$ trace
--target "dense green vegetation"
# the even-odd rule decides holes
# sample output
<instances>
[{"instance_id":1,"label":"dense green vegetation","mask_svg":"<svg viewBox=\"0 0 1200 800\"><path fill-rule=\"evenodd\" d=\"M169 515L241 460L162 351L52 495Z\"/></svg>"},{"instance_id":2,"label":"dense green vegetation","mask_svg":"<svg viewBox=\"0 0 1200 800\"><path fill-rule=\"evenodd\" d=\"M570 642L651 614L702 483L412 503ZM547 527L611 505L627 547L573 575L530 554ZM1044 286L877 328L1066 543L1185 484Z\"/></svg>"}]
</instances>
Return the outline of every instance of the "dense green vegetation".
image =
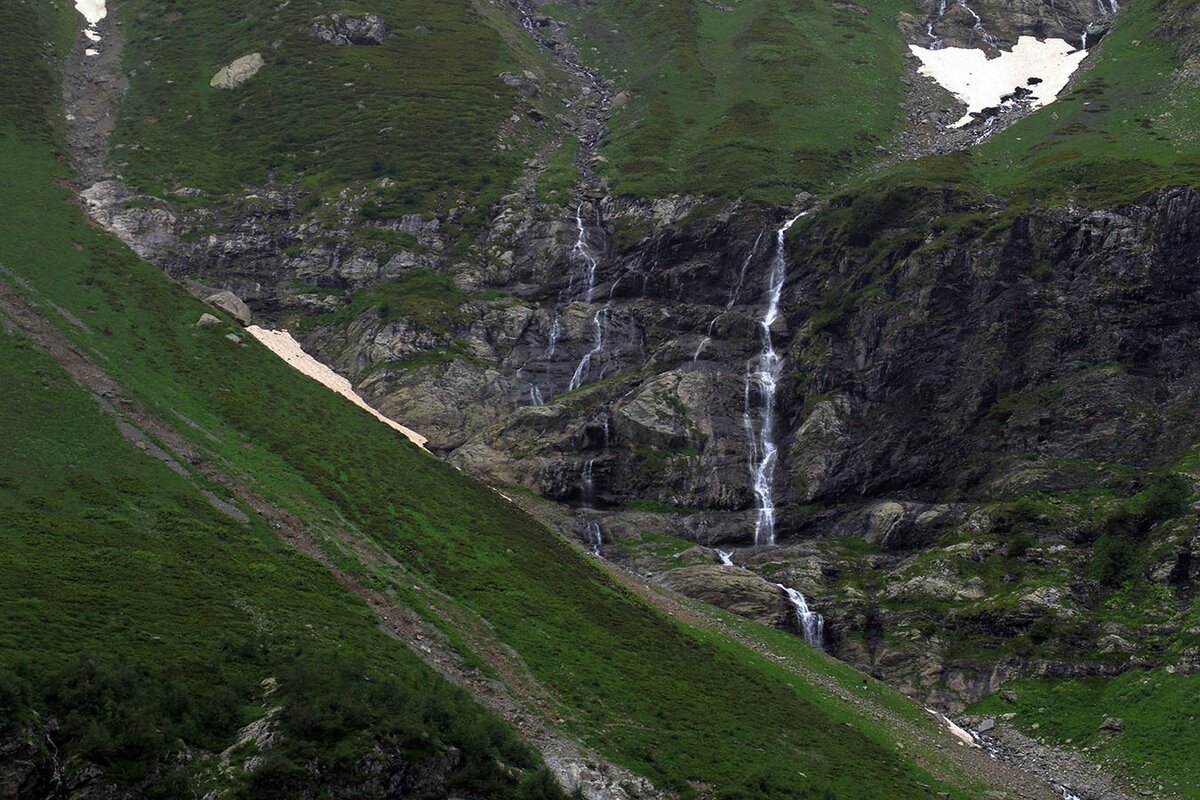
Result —
<instances>
[{"instance_id":1,"label":"dense green vegetation","mask_svg":"<svg viewBox=\"0 0 1200 800\"><path fill-rule=\"evenodd\" d=\"M630 95L628 105L613 118L613 133L605 152L615 193L656 197L678 192L736 195L785 203L800 189L822 193L876 157L875 147L888 144L897 124L897 105L902 99L902 35L896 23L899 12L913 10L907 3L889 1L860 5L822 0L742 0L726 10L691 0L613 0L578 9L564 4L552 7L554 15L572 21L597 66Z\"/></svg>"},{"instance_id":2,"label":"dense green vegetation","mask_svg":"<svg viewBox=\"0 0 1200 800\"><path fill-rule=\"evenodd\" d=\"M238 728L265 713L268 703L282 703L283 742L270 753L269 780L241 787L251 797L291 797L316 757L326 789L360 780L353 765L372 744L389 745L412 759L455 746L464 756L453 780L469 791L500 797L553 797L534 754L513 732L379 631L375 616L314 561L285 545L256 514L245 521L210 504L203 492L230 499L195 473L182 476L122 437L112 415L73 382L52 356L0 319L0 429L0 608L0 735L9 736L29 718L57 719L59 756L99 763L113 780L139 786L143 796L180 797L182 785L215 787L228 782L207 763L166 758L186 747L216 752L230 745ZM57 91L51 52L43 59L36 46L47 38L60 49L70 31L49 7L21 3L7 15L20 34L0 56L0 84L37 86L42 93L6 95L0 103L0 195L6 208L26 208L0 228L0 277L8 283L22 272L75 304L90 338L112 344L111 354L127 353L147 392L174 381L161 358L192 360L180 343L196 335L178 314L194 315L195 306L163 278L88 224L50 180L61 171L47 145ZM166 316L158 326L138 332L159 302ZM176 336L149 344L167 319ZM261 683L276 678L279 691L268 701ZM148 292L127 306L121 295L141 288Z\"/></svg>"},{"instance_id":3,"label":"dense green vegetation","mask_svg":"<svg viewBox=\"0 0 1200 800\"><path fill-rule=\"evenodd\" d=\"M468 787L507 797L519 788L501 763L531 769L534 756L512 734L377 630L372 613L345 591L316 563L283 545L261 520L242 523L207 503L196 478L183 478L122 439L113 420L50 357L21 335L0 334L0 423L7 441L0 458L0 604L6 624L0 632L0 725L6 728L36 712L59 719L66 754L98 763L121 782L151 781L153 791L170 797L181 781L205 779L187 766L155 771L159 760L185 746L217 752L230 744L235 730L263 712L257 705L263 679L279 676L286 722L296 717L309 736L288 736L272 754L273 790L255 796L285 796L306 773L302 767L319 744L322 771L330 785L354 778L352 764L370 742L383 741L417 754L455 745L467 756L462 778ZM338 695L338 703L356 706L353 722L331 727L320 718L343 712L303 683L303 665L314 658Z\"/></svg>"},{"instance_id":4,"label":"dense green vegetation","mask_svg":"<svg viewBox=\"0 0 1200 800\"><path fill-rule=\"evenodd\" d=\"M493 26L504 16L484 12L466 0L431 3L418 0L385 0L372 4L258 0L233 6L212 0L165 3L129 0L113 10L125 24L125 60L132 76L115 137L115 158L131 186L160 193L184 186L216 191L237 190L241 184L261 185L270 178L286 184L299 178L312 191L359 180L388 179L378 202L394 211L441 208L460 197L489 201L504 191L521 167L521 150L496 148L501 123L512 111L516 93L497 78L502 71L527 68L532 54L509 45ZM318 14L367 12L382 14L389 32L382 46L334 47L310 38L307 28ZM234 91L223 91L208 85L218 68L251 52L260 52L267 62L258 75ZM546 134L529 131L524 145Z\"/></svg>"}]
</instances>

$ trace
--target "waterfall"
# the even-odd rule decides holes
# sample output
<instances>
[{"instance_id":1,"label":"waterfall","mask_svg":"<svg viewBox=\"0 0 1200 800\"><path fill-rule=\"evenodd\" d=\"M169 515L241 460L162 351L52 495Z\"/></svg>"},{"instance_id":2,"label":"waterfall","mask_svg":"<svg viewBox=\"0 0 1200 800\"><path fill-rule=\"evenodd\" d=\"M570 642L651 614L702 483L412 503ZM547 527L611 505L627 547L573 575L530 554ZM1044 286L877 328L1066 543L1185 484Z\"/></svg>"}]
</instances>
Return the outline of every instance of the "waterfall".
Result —
<instances>
[{"instance_id":1,"label":"waterfall","mask_svg":"<svg viewBox=\"0 0 1200 800\"><path fill-rule=\"evenodd\" d=\"M820 614L811 610L803 594L797 590L780 584L774 584L784 591L793 608L797 625L805 641L809 644L819 649L824 649L823 637L824 619Z\"/></svg>"},{"instance_id":2,"label":"waterfall","mask_svg":"<svg viewBox=\"0 0 1200 800\"><path fill-rule=\"evenodd\" d=\"M553 357L555 353L559 336L561 331L559 314L556 312L552 320L548 336L548 343L546 353L546 358L548 359Z\"/></svg>"},{"instance_id":3,"label":"waterfall","mask_svg":"<svg viewBox=\"0 0 1200 800\"><path fill-rule=\"evenodd\" d=\"M594 500L594 466L595 458L586 460L583 468L580 481L581 497L584 508L592 508Z\"/></svg>"},{"instance_id":4,"label":"waterfall","mask_svg":"<svg viewBox=\"0 0 1200 800\"><path fill-rule=\"evenodd\" d=\"M778 455L775 437L775 406L777 389L782 369L782 358L774 348L771 327L779 316L779 304L786 275L787 257L785 241L786 232L806 211L784 222L776 232L776 249L771 262L766 310L760 322L762 348L757 360L757 369L753 368L753 360L747 367L744 388L744 403L743 424L748 441L750 474L756 501L754 544L775 545L775 510L773 494L773 481ZM757 386L757 394L761 404L756 427L752 412L752 384Z\"/></svg>"},{"instance_id":5,"label":"waterfall","mask_svg":"<svg viewBox=\"0 0 1200 800\"><path fill-rule=\"evenodd\" d=\"M581 507L579 517L581 521L585 542L594 555L600 556L603 543L603 534L599 521L590 517L587 512L594 509L595 491L594 464L596 459L592 458L585 461L580 477L580 485Z\"/></svg>"},{"instance_id":6,"label":"waterfall","mask_svg":"<svg viewBox=\"0 0 1200 800\"><path fill-rule=\"evenodd\" d=\"M966 0L958 0L958 4L969 13L973 17L974 21L973 29L980 38L994 49L998 49L995 38L983 28L982 21L979 15L967 4Z\"/></svg>"},{"instance_id":7,"label":"waterfall","mask_svg":"<svg viewBox=\"0 0 1200 800\"><path fill-rule=\"evenodd\" d=\"M593 297L597 265L597 261L591 254L586 238L586 230L583 223L581 215L583 200L577 206L575 218L577 227L577 238L572 250L572 257L583 261L585 266L585 279L586 283L585 302L591 303Z\"/></svg>"},{"instance_id":8,"label":"waterfall","mask_svg":"<svg viewBox=\"0 0 1200 800\"><path fill-rule=\"evenodd\" d=\"M530 404L534 406L540 406L544 405L544 399L540 388L531 384L529 390Z\"/></svg>"},{"instance_id":9,"label":"waterfall","mask_svg":"<svg viewBox=\"0 0 1200 800\"><path fill-rule=\"evenodd\" d=\"M604 305L596 311L592 318L593 340L591 349L583 355L575 369L568 387L568 392L580 387L587 376L592 358L603 352L605 344L604 326L607 321L612 292ZM584 296L586 302L591 303L594 295L597 261L593 256L588 245L581 214L582 200L576 208L577 239L572 251L573 256L582 259L585 265L586 288Z\"/></svg>"},{"instance_id":10,"label":"waterfall","mask_svg":"<svg viewBox=\"0 0 1200 800\"><path fill-rule=\"evenodd\" d=\"M1062 800L1082 800L1079 796L1070 791L1067 786L1060 786L1059 788L1062 796Z\"/></svg>"},{"instance_id":11,"label":"waterfall","mask_svg":"<svg viewBox=\"0 0 1200 800\"><path fill-rule=\"evenodd\" d=\"M947 10L947 0L939 0L938 7L933 17L926 21L926 35L931 39L929 50L941 50L945 43L942 38L935 33L934 27L944 16ZM977 36L983 41L994 49L999 50L996 38L983 27L981 18L968 4L966 0L955 0L956 4L972 16L974 21L973 29ZM1104 0L1097 0L1099 4Z\"/></svg>"},{"instance_id":12,"label":"waterfall","mask_svg":"<svg viewBox=\"0 0 1200 800\"><path fill-rule=\"evenodd\" d=\"M590 367L590 363L593 357L603 352L605 343L604 336L604 325L608 315L608 308L607 304L595 312L592 322L593 332L593 347L583 355L574 372L568 387L568 391L575 390L581 386Z\"/></svg>"},{"instance_id":13,"label":"waterfall","mask_svg":"<svg viewBox=\"0 0 1200 800\"><path fill-rule=\"evenodd\" d=\"M732 560L732 551L724 551L717 548L716 552L722 566L736 566Z\"/></svg>"},{"instance_id":14,"label":"waterfall","mask_svg":"<svg viewBox=\"0 0 1200 800\"><path fill-rule=\"evenodd\" d=\"M595 520L585 519L585 535L586 543L593 555L602 556L601 547L603 543L603 537L601 528L599 522Z\"/></svg>"}]
</instances>

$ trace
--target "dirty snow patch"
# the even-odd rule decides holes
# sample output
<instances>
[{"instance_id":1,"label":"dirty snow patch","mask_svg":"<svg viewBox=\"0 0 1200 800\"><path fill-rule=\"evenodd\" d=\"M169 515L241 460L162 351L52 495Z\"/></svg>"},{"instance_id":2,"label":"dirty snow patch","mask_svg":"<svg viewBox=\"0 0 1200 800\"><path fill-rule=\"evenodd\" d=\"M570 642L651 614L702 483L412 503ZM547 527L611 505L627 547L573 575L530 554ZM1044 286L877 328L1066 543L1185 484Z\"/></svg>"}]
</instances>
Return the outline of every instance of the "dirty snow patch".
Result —
<instances>
[{"instance_id":1,"label":"dirty snow patch","mask_svg":"<svg viewBox=\"0 0 1200 800\"><path fill-rule=\"evenodd\" d=\"M971 734L944 715L930 708L926 708L926 711L938 720L945 725L950 734L958 740L961 746L966 746L974 748L980 748L979 744L975 741Z\"/></svg>"},{"instance_id":2,"label":"dirty snow patch","mask_svg":"<svg viewBox=\"0 0 1200 800\"><path fill-rule=\"evenodd\" d=\"M1088 53L1077 49L1063 39L1056 38L1040 41L1031 36L1021 36L1012 51L1000 51L1000 56L989 59L983 50L953 47L932 49L910 44L910 49L922 62L919 72L934 79L968 106L967 113L950 127L961 127L973 121L972 114L1001 105L1004 98L1023 88L1032 93L1024 98L1036 109L1055 100Z\"/></svg>"},{"instance_id":3,"label":"dirty snow patch","mask_svg":"<svg viewBox=\"0 0 1200 800\"><path fill-rule=\"evenodd\" d=\"M350 382L327 366L306 353L287 330L268 330L251 324L245 330L294 368L317 381L332 391L344 397L371 414L385 424L401 433L419 447L425 448L427 438L383 415L370 406L354 391Z\"/></svg>"}]
</instances>

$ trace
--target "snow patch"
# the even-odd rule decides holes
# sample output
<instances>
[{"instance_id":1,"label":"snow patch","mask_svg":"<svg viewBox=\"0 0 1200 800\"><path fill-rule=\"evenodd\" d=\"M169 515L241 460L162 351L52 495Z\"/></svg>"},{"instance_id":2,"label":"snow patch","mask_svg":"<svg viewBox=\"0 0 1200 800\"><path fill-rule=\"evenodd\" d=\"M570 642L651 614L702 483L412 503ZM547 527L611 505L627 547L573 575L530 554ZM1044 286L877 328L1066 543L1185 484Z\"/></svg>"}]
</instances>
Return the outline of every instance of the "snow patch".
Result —
<instances>
[{"instance_id":1,"label":"snow patch","mask_svg":"<svg viewBox=\"0 0 1200 800\"><path fill-rule=\"evenodd\" d=\"M938 720L945 725L950 734L959 740L960 746L967 746L973 748L980 748L979 744L974 739L969 732L956 724L946 716L930 708L926 708L926 711Z\"/></svg>"},{"instance_id":2,"label":"snow patch","mask_svg":"<svg viewBox=\"0 0 1200 800\"><path fill-rule=\"evenodd\" d=\"M999 56L989 59L986 53L979 49L951 47L932 49L910 44L911 51L922 61L920 72L934 79L968 106L967 113L950 127L961 127L973 121L973 116L987 108L999 106L1020 89L1030 93L1024 96L1033 108L1041 108L1056 99L1087 54L1087 50L1077 49L1063 39L1056 38L1040 41L1031 36L1021 36L1012 51L1001 51Z\"/></svg>"},{"instance_id":3,"label":"snow patch","mask_svg":"<svg viewBox=\"0 0 1200 800\"><path fill-rule=\"evenodd\" d=\"M372 415L385 424L401 433L419 447L425 448L427 438L383 415L370 406L354 391L350 382L327 366L306 353L287 330L268 330L252 324L245 329L260 342L294 368L317 381L332 391L346 398Z\"/></svg>"},{"instance_id":4,"label":"snow patch","mask_svg":"<svg viewBox=\"0 0 1200 800\"><path fill-rule=\"evenodd\" d=\"M80 14L84 17L89 26L94 26L106 16L106 0L76 0L75 7Z\"/></svg>"},{"instance_id":5,"label":"snow patch","mask_svg":"<svg viewBox=\"0 0 1200 800\"><path fill-rule=\"evenodd\" d=\"M85 19L87 26L83 32L86 38L93 43L99 42L101 37L96 27L101 20L106 17L106 0L76 0L75 8ZM87 48L84 52L89 57L98 56L100 51L95 48Z\"/></svg>"}]
</instances>

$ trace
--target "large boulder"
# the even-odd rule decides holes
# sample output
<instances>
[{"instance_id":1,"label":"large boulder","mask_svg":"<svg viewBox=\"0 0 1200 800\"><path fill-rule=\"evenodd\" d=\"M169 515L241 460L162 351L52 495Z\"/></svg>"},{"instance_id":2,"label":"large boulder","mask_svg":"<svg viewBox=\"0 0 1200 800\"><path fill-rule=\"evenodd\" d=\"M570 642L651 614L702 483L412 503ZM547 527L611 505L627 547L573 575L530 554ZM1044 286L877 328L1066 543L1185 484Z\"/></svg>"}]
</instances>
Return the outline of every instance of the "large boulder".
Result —
<instances>
[{"instance_id":1,"label":"large boulder","mask_svg":"<svg viewBox=\"0 0 1200 800\"><path fill-rule=\"evenodd\" d=\"M345 17L335 14L319 17L312 25L309 30L311 36L318 41L338 46L356 45L375 46L381 45L386 35L386 28L383 18L374 14L368 14L356 17Z\"/></svg>"},{"instance_id":2,"label":"large boulder","mask_svg":"<svg viewBox=\"0 0 1200 800\"><path fill-rule=\"evenodd\" d=\"M228 314L244 327L250 325L252 318L251 312L247 305L238 296L227 290L224 290L208 296L204 302Z\"/></svg>"},{"instance_id":3,"label":"large boulder","mask_svg":"<svg viewBox=\"0 0 1200 800\"><path fill-rule=\"evenodd\" d=\"M700 600L756 621L775 626L785 625L790 619L791 607L784 593L776 586L756 574L744 569L719 565L700 565L671 570L661 575L658 581L665 586L686 596Z\"/></svg>"},{"instance_id":4,"label":"large boulder","mask_svg":"<svg viewBox=\"0 0 1200 800\"><path fill-rule=\"evenodd\" d=\"M209 82L212 87L222 89L235 89L253 77L265 65L265 61L260 53L255 52L237 59L219 70Z\"/></svg>"}]
</instances>

